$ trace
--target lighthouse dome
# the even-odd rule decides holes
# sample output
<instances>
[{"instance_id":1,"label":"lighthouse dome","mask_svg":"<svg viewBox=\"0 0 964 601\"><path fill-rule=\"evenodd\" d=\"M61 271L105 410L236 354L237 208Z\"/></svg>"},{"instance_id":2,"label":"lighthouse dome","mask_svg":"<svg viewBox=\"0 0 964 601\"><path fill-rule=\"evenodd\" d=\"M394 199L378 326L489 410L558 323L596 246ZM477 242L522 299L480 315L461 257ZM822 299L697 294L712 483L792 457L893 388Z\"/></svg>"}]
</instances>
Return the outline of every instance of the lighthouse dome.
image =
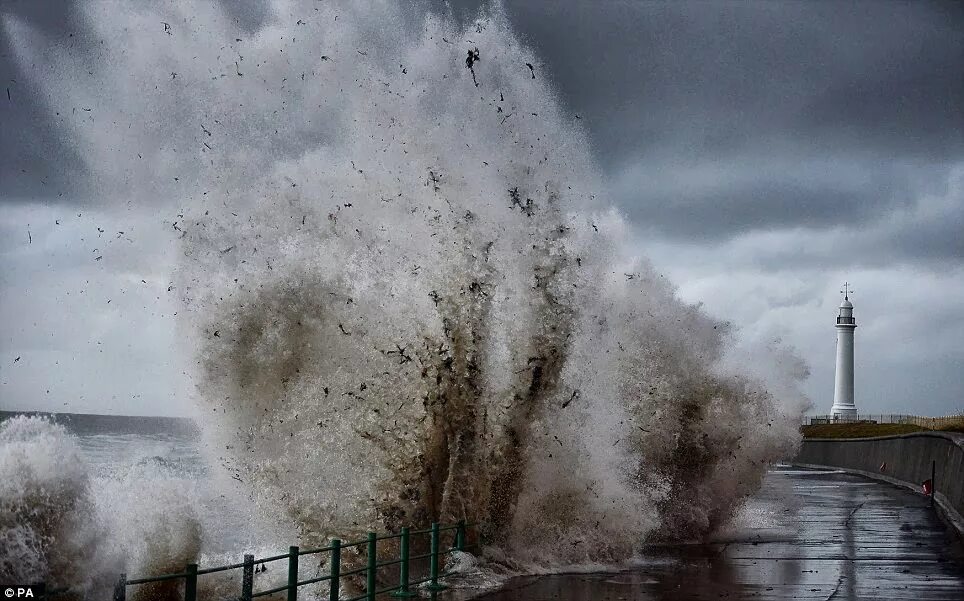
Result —
<instances>
[{"instance_id":1,"label":"lighthouse dome","mask_svg":"<svg viewBox=\"0 0 964 601\"><path fill-rule=\"evenodd\" d=\"M845 308L852 309L853 307L852 303L848 300L850 299L845 298L845 300L841 303L840 308Z\"/></svg>"}]
</instances>

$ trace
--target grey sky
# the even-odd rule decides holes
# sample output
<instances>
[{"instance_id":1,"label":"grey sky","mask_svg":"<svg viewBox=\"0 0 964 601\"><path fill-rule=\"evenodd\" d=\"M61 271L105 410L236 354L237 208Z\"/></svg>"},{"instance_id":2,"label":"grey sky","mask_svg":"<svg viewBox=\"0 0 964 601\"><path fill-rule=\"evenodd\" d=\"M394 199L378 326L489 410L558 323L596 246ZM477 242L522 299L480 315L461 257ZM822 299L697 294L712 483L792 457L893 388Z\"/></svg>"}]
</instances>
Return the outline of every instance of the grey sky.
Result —
<instances>
[{"instance_id":1,"label":"grey sky","mask_svg":"<svg viewBox=\"0 0 964 601\"><path fill-rule=\"evenodd\" d=\"M551 77L567 106L584 120L618 205L634 225L639 251L671 276L683 298L739 325L747 337L778 338L797 349L813 370L806 389L821 413L830 408L833 385L834 316L843 279L856 283L857 403L862 411L940 414L964 410L964 108L964 7L958 3L894 2L566 2L527 0L505 4L514 26L541 58L540 73ZM89 179L31 72L43 74L46 64L19 65L9 38L0 28L0 77L3 81L0 98L0 407L162 414L188 413L186 367L175 342L173 299L165 293L173 266L169 238L161 225L171 211L101 206L90 201ZM3 2L0 13L17 15L42 32L42 46L69 45L77 56L97 61L97 43L71 2L11 2ZM241 30L255 30L267 13L257 0L227 3ZM455 2L453 11L465 17L475 14L478 2ZM106 247L112 249L111 262L94 260Z\"/></svg>"}]
</instances>

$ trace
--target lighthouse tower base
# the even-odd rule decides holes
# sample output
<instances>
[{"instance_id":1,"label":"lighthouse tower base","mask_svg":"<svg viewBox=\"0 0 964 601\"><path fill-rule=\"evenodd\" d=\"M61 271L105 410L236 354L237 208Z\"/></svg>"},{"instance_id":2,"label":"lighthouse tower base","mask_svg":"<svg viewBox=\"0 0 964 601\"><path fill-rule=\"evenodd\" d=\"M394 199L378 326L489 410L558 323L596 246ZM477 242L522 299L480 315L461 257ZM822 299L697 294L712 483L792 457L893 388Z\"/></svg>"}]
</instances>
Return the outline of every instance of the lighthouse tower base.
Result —
<instances>
[{"instance_id":1,"label":"lighthouse tower base","mask_svg":"<svg viewBox=\"0 0 964 601\"><path fill-rule=\"evenodd\" d=\"M855 419L857 415L857 410L854 405L846 406L842 406L834 404L831 409L831 414L834 419L841 419L842 421L846 421Z\"/></svg>"}]
</instances>

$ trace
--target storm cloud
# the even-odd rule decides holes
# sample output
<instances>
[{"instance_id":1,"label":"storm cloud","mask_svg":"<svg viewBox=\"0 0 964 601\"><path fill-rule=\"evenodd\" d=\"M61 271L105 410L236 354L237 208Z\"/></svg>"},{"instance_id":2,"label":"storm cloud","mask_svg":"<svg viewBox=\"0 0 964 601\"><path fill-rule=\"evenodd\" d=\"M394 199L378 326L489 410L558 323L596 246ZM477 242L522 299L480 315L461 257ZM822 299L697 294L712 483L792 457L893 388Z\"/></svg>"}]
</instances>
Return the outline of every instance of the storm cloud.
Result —
<instances>
[{"instance_id":1,"label":"storm cloud","mask_svg":"<svg viewBox=\"0 0 964 601\"><path fill-rule=\"evenodd\" d=\"M610 197L634 225L640 255L647 255L679 285L679 295L736 324L748 336L781 339L800 350L813 372L808 389L819 412L829 407L832 391L833 319L842 280L856 281L858 406L867 411L946 413L964 409L964 390L959 367L964 358L964 290L964 96L964 7L958 3L837 2L661 3L528 0L503 4L513 26L539 56L533 75L551 80L572 117L587 127L598 163L608 179ZM0 392L5 406L54 408L39 382L56 353L72 356L70 370L58 366L66 390L85 377L83 353L93 339L82 330L51 337L49 315L64 306L81 315L107 315L105 306L80 304L65 293L94 278L102 297L139 293L120 321L107 326L116 341L113 358L135 371L145 361L162 366L160 380L180 375L167 330L130 342L130 322L149 329L151 315L171 315L173 306L158 306L166 285L167 238L160 233L176 216L175 206L105 206L91 195L92 179L58 113L65 99L51 98L37 82L52 75L45 59L54 48L69 48L79 67L99 60L98 41L75 2L5 2L0 10L8 26L0 28L0 75L4 82L0 98L0 224L2 268L0 359ZM92 250L101 248L95 228L107 222L114 231L135 231L141 259L94 264ZM133 376L123 392L92 389L79 409L156 413L147 402L93 400L107 394L129 398L143 392ZM224 2L239 32L254 32L272 17L263 2ZM460 0L449 5L414 3L412 17L429 11L450 12L463 19L473 19L486 4ZM34 369L11 363L38 340L47 340ZM294 156L312 142L310 133L292 137L277 153ZM30 60L25 62L9 22L29 32ZM149 295L127 284L138 273L155 288ZM37 244L66 245L60 252L41 252ZM171 411L189 412L188 403L177 402Z\"/></svg>"}]
</instances>

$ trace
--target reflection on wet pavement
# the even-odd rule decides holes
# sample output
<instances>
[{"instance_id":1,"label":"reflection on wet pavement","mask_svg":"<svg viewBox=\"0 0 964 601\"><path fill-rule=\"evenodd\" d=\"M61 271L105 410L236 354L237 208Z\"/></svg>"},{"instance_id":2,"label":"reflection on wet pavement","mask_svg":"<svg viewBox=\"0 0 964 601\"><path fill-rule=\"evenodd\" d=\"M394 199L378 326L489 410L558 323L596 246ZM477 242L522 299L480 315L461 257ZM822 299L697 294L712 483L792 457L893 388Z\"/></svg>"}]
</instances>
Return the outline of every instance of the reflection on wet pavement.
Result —
<instances>
[{"instance_id":1,"label":"reflection on wet pavement","mask_svg":"<svg viewBox=\"0 0 964 601\"><path fill-rule=\"evenodd\" d=\"M964 563L957 540L944 527L922 496L890 485L839 472L778 468L768 476L764 488L743 513L742 522L710 544L649 547L644 550L645 561L636 569L606 574L573 574L513 579L501 590L476 598L480 601L583 601L717 599L796 599L845 600L868 599L964 600Z\"/></svg>"}]
</instances>

